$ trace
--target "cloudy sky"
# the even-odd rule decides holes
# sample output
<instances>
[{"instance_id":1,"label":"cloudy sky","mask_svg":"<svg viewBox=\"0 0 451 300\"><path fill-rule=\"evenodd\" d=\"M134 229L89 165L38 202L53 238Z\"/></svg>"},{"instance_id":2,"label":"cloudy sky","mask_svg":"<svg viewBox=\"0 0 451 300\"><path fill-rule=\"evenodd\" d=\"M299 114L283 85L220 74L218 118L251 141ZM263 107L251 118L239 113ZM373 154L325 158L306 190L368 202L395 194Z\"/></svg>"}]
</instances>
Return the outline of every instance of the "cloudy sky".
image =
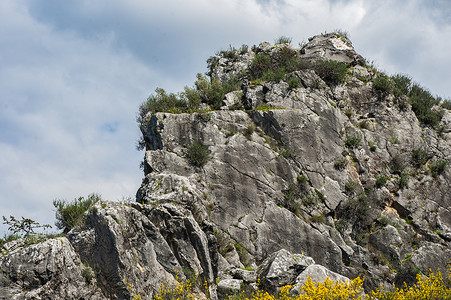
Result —
<instances>
[{"instance_id":1,"label":"cloudy sky","mask_svg":"<svg viewBox=\"0 0 451 300\"><path fill-rule=\"evenodd\" d=\"M0 0L0 215L24 216L42 223L54 224L53 199L70 199L96 192L106 199L117 200L134 196L143 178L138 165L144 154L134 149L140 133L135 120L138 107L158 86L175 93L186 85L192 86L197 72L206 72L206 59L217 51L244 44L252 45L264 41L272 42L282 35L292 37L294 46L311 36L336 29L347 30L357 51L387 73L407 73L435 94L448 98L451 94L451 2L447 0L206 0L87 0L70 1L49 0ZM0 237L6 232L6 225L0 225Z\"/></svg>"}]
</instances>

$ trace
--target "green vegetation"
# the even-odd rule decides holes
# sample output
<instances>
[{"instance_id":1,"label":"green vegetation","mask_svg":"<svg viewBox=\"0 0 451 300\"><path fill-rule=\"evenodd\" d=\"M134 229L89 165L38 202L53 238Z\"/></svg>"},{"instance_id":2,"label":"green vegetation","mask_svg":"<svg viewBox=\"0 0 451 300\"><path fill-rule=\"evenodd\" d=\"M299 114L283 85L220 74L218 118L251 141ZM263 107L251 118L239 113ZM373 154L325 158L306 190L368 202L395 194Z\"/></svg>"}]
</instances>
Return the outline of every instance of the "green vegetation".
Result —
<instances>
[{"instance_id":1,"label":"green vegetation","mask_svg":"<svg viewBox=\"0 0 451 300\"><path fill-rule=\"evenodd\" d=\"M228 50L222 50L216 53L216 56L221 56L225 58L230 59L234 61L238 59L239 57L239 55L237 49L236 49L230 45Z\"/></svg>"},{"instance_id":2,"label":"green vegetation","mask_svg":"<svg viewBox=\"0 0 451 300\"><path fill-rule=\"evenodd\" d=\"M365 226L364 224L368 216L369 211L370 207L370 200L365 193L362 193L348 198L348 200L340 204L340 205L337 211L337 218L339 219L337 222L337 230L341 230L348 224L354 223L354 226L362 226L361 230ZM360 220L362 222L356 222Z\"/></svg>"},{"instance_id":3,"label":"green vegetation","mask_svg":"<svg viewBox=\"0 0 451 300\"><path fill-rule=\"evenodd\" d=\"M390 177L388 177L383 174L382 174L377 177L376 178L375 185L377 188L381 188L381 187L385 186L389 178Z\"/></svg>"},{"instance_id":4,"label":"green vegetation","mask_svg":"<svg viewBox=\"0 0 451 300\"><path fill-rule=\"evenodd\" d=\"M245 290L245 285L237 294L229 295L229 299L278 300L276 299L291 300L310 300L317 299L340 300L389 300L416 300L420 299L437 300L447 300L451 299L451 270L442 275L441 271L432 272L427 275L417 274L413 281L411 286L403 283L398 284L399 288L388 288L380 287L365 294L362 293L364 280L359 277L349 281L343 282L334 281L327 278L322 282L313 282L310 277L306 280L305 284L300 288L299 293L292 294L290 292L293 286L288 285L281 287L279 291L275 294L271 294L259 288L250 292ZM199 288L208 298L210 282L204 282L202 286L199 279L189 279L182 281L177 278L177 284L171 285L168 281L162 283L157 292L152 298L156 300L189 299L199 299ZM136 293L132 284L124 280L130 291L133 299L142 299L146 297Z\"/></svg>"},{"instance_id":5,"label":"green vegetation","mask_svg":"<svg viewBox=\"0 0 451 300\"><path fill-rule=\"evenodd\" d=\"M76 198L72 201L60 200L58 199L53 201L53 204L56 209L56 220L55 224L58 229L62 229L66 233L72 229L83 224L85 217L85 213L96 203L101 200L100 196L96 194L90 194L87 198L83 197Z\"/></svg>"},{"instance_id":6,"label":"green vegetation","mask_svg":"<svg viewBox=\"0 0 451 300\"><path fill-rule=\"evenodd\" d=\"M412 165L416 168L419 168L426 164L430 157L429 156L426 151L426 150L419 148L415 149L414 149L411 154L411 161Z\"/></svg>"},{"instance_id":7,"label":"green vegetation","mask_svg":"<svg viewBox=\"0 0 451 300\"><path fill-rule=\"evenodd\" d=\"M298 88L302 86L302 82L300 78L298 77L292 76L288 81L289 89L292 90Z\"/></svg>"},{"instance_id":8,"label":"green vegetation","mask_svg":"<svg viewBox=\"0 0 451 300\"><path fill-rule=\"evenodd\" d=\"M282 191L284 195L284 201L281 205L297 215L299 215L300 211L300 204L297 200L301 199L301 202L305 205L310 205L314 204L316 197L318 197L313 194L309 194L308 179L305 175L301 175L296 177L296 183L290 183L287 189Z\"/></svg>"},{"instance_id":9,"label":"green vegetation","mask_svg":"<svg viewBox=\"0 0 451 300\"><path fill-rule=\"evenodd\" d=\"M280 157L286 158L287 159L291 159L295 158L295 150L291 148L284 147L280 147L280 152L279 150Z\"/></svg>"},{"instance_id":10,"label":"green vegetation","mask_svg":"<svg viewBox=\"0 0 451 300\"><path fill-rule=\"evenodd\" d=\"M357 184L355 181L349 181L345 183L345 192L348 194L354 194L355 190L356 190Z\"/></svg>"},{"instance_id":11,"label":"green vegetation","mask_svg":"<svg viewBox=\"0 0 451 300\"><path fill-rule=\"evenodd\" d=\"M235 242L234 245L236 251L239 257L241 264L242 262L244 266L249 268L250 266L249 257L249 253L247 249L240 243L239 242Z\"/></svg>"},{"instance_id":12,"label":"green vegetation","mask_svg":"<svg viewBox=\"0 0 451 300\"><path fill-rule=\"evenodd\" d=\"M402 172L397 182L398 184L399 189L403 189L407 187L408 187L409 178L409 174L405 172Z\"/></svg>"},{"instance_id":13,"label":"green vegetation","mask_svg":"<svg viewBox=\"0 0 451 300\"><path fill-rule=\"evenodd\" d=\"M450 99L446 99L442 101L441 106L441 107L446 109L451 110L451 101Z\"/></svg>"},{"instance_id":14,"label":"green vegetation","mask_svg":"<svg viewBox=\"0 0 451 300\"><path fill-rule=\"evenodd\" d=\"M95 276L93 271L92 270L89 266L88 264L84 263L84 267L81 272L81 274L88 284L89 283L90 283Z\"/></svg>"},{"instance_id":15,"label":"green vegetation","mask_svg":"<svg viewBox=\"0 0 451 300\"><path fill-rule=\"evenodd\" d=\"M270 104L266 103L263 103L261 104L255 108L255 110L260 111L269 112L267 111L279 109L285 109L282 107L278 106L274 106Z\"/></svg>"},{"instance_id":16,"label":"green vegetation","mask_svg":"<svg viewBox=\"0 0 451 300\"><path fill-rule=\"evenodd\" d=\"M284 44L291 44L292 40L292 38L284 36L282 36L280 37L275 40L275 44L277 45Z\"/></svg>"},{"instance_id":17,"label":"green vegetation","mask_svg":"<svg viewBox=\"0 0 451 300\"><path fill-rule=\"evenodd\" d=\"M223 101L225 94L240 89L240 84L237 78L233 78L229 81L225 82L222 82L218 79L209 79L205 76L199 73L197 76L197 81L194 83L201 97L201 101L209 105L214 109L219 109L223 105Z\"/></svg>"},{"instance_id":18,"label":"green vegetation","mask_svg":"<svg viewBox=\"0 0 451 300\"><path fill-rule=\"evenodd\" d=\"M349 33L346 31L342 29L337 29L333 32L335 33L336 37L340 38L349 39Z\"/></svg>"},{"instance_id":19,"label":"green vegetation","mask_svg":"<svg viewBox=\"0 0 451 300\"><path fill-rule=\"evenodd\" d=\"M369 141L368 144L369 148L371 152L375 152L377 149L377 147L376 142L372 141Z\"/></svg>"},{"instance_id":20,"label":"green vegetation","mask_svg":"<svg viewBox=\"0 0 451 300\"><path fill-rule=\"evenodd\" d=\"M240 60L240 56L250 51L248 45L243 45L239 50L231 46L227 50L219 51L214 57L210 57L207 62L210 71L207 76L198 74L193 87L185 87L184 91L176 94L167 92L159 87L140 107L137 121L141 123L145 115L150 112L187 113L196 112L200 110L220 109L223 105L223 101L226 94L233 91L240 90L245 78L250 81L250 86L267 81L287 81L290 91L302 86L301 80L293 74L288 75L295 71L309 69L314 71L328 86L334 86L344 83L348 72L349 64L332 60L311 62L302 60L300 50L284 46L291 43L291 38L282 36L275 41L276 46L267 52L263 51L256 53L247 70L239 72L227 80L221 80L212 76L214 68L218 65L221 57L233 61ZM444 128L439 127L439 123L443 114L442 110L451 107L451 100L443 100L438 97L434 97L429 91L418 84L412 83L412 79L408 76L403 74L396 74L390 77L379 71L377 77L373 79L373 89L381 96L386 96L391 93L395 96L394 101L401 110L406 110L410 105L420 123L424 126L429 126L443 132ZM346 32L337 31L335 36L347 39ZM368 129L368 124L365 120L357 125L362 129ZM243 109L242 104L238 103L231 109ZM318 89L322 81L318 79L313 87ZM347 147L352 148L358 147L353 140ZM346 114L351 117L352 112L348 107ZM138 145L138 149L143 149L142 141ZM376 147L371 147L371 151L375 151ZM435 105L441 105L436 110ZM255 47L252 51L257 52ZM202 107L202 103L207 105Z\"/></svg>"},{"instance_id":21,"label":"green vegetation","mask_svg":"<svg viewBox=\"0 0 451 300\"><path fill-rule=\"evenodd\" d=\"M361 140L361 138L356 136L348 136L344 142L345 146L352 149L354 148L358 148L360 144Z\"/></svg>"},{"instance_id":22,"label":"green vegetation","mask_svg":"<svg viewBox=\"0 0 451 300\"><path fill-rule=\"evenodd\" d=\"M390 137L390 142L393 144L398 144L400 143L399 139L396 134L391 134Z\"/></svg>"},{"instance_id":23,"label":"green vegetation","mask_svg":"<svg viewBox=\"0 0 451 300\"><path fill-rule=\"evenodd\" d=\"M390 162L390 169L393 174L398 174L400 175L404 170L406 166L406 163L404 159L401 155L397 154L393 156Z\"/></svg>"},{"instance_id":24,"label":"green vegetation","mask_svg":"<svg viewBox=\"0 0 451 300\"><path fill-rule=\"evenodd\" d=\"M369 122L367 120L363 120L358 123L358 127L361 129L368 129L369 127Z\"/></svg>"},{"instance_id":25,"label":"green vegetation","mask_svg":"<svg viewBox=\"0 0 451 300\"><path fill-rule=\"evenodd\" d=\"M164 89L158 88L155 91L156 95L152 95L139 107L139 114L138 121L142 119L147 112L165 112L176 113L187 112L195 110L199 105L201 101L201 95L199 91L185 87L185 92L177 94L171 93L168 94Z\"/></svg>"},{"instance_id":26,"label":"green vegetation","mask_svg":"<svg viewBox=\"0 0 451 300\"><path fill-rule=\"evenodd\" d=\"M198 112L201 103L206 103L213 109L218 109L223 105L223 101L225 94L240 89L240 83L237 78L238 76L226 82L222 82L217 79L210 79L199 73L194 88L185 87L183 92L177 94L171 93L168 94L164 89L158 88L155 90L155 94L151 95L145 102L140 105L139 110L139 114L137 119L138 123L142 122L145 115L149 112L154 113L158 112L179 113L185 113Z\"/></svg>"},{"instance_id":27,"label":"green vegetation","mask_svg":"<svg viewBox=\"0 0 451 300\"><path fill-rule=\"evenodd\" d=\"M390 93L392 90L392 83L386 74L382 74L380 75L374 79L373 84L373 88L382 95L386 95Z\"/></svg>"},{"instance_id":28,"label":"green vegetation","mask_svg":"<svg viewBox=\"0 0 451 300\"><path fill-rule=\"evenodd\" d=\"M4 234L3 238L0 238L0 249L7 243L21 238L22 237L18 234Z\"/></svg>"},{"instance_id":29,"label":"green vegetation","mask_svg":"<svg viewBox=\"0 0 451 300\"><path fill-rule=\"evenodd\" d=\"M44 228L42 229L51 228L51 226L47 224L42 225L35 221L31 219L22 217L22 219L21 220L17 219L13 216L9 216L11 217L9 219L4 216L3 217L3 224L9 225L8 230L12 232L13 232L13 236L16 235L22 236L24 237L28 237L36 234L35 230L39 228Z\"/></svg>"},{"instance_id":30,"label":"green vegetation","mask_svg":"<svg viewBox=\"0 0 451 300\"><path fill-rule=\"evenodd\" d=\"M206 164L210 157L211 151L207 148L209 147L197 141L194 141L194 142L188 145L186 149L185 157L191 165L198 167L202 167Z\"/></svg>"},{"instance_id":31,"label":"green vegetation","mask_svg":"<svg viewBox=\"0 0 451 300\"><path fill-rule=\"evenodd\" d=\"M314 214L310 217L310 221L314 223L322 224L325 223L326 219L327 218L323 215L325 214Z\"/></svg>"},{"instance_id":32,"label":"green vegetation","mask_svg":"<svg viewBox=\"0 0 451 300\"><path fill-rule=\"evenodd\" d=\"M436 129L442 117L442 113L438 110L432 110L432 106L440 104L442 98L435 97L426 89L416 83L412 83L412 79L408 75L400 74L396 74L388 78L384 75L375 79L374 84L375 89L387 92L392 92L395 97L399 99L403 95L407 97L413 111L418 119L423 125L430 126ZM404 109L407 103L399 100L398 103L400 109ZM442 107L446 107L448 102L444 101L442 103Z\"/></svg>"},{"instance_id":33,"label":"green vegetation","mask_svg":"<svg viewBox=\"0 0 451 300\"><path fill-rule=\"evenodd\" d=\"M409 93L409 101L415 114L420 122L425 125L428 125L432 127L437 127L442 117L441 113L436 111L432 110L432 107L439 104L439 99L434 97L429 91L423 88L417 84L413 84Z\"/></svg>"},{"instance_id":34,"label":"green vegetation","mask_svg":"<svg viewBox=\"0 0 451 300\"><path fill-rule=\"evenodd\" d=\"M350 64L336 61L330 60L328 61L318 61L312 65L312 66L315 71L327 84L332 85L337 85L342 83L345 81L347 70Z\"/></svg>"},{"instance_id":35,"label":"green vegetation","mask_svg":"<svg viewBox=\"0 0 451 300\"><path fill-rule=\"evenodd\" d=\"M306 64L303 64L299 57L297 52L290 48L285 47L281 47L271 55L267 53L257 53L250 66L249 70L249 74L250 80L267 81L279 81L288 73L301 69L305 68Z\"/></svg>"},{"instance_id":36,"label":"green vegetation","mask_svg":"<svg viewBox=\"0 0 451 300\"><path fill-rule=\"evenodd\" d=\"M319 61L312 63L303 62L296 51L287 47L283 47L271 55L266 53L260 53L256 55L250 67L249 74L251 80L266 81L272 81L270 80L280 81L287 74L297 70L308 69L308 68L313 69L328 85L336 85L344 82L348 67L348 64L336 61ZM290 89L300 84L297 80L290 83Z\"/></svg>"},{"instance_id":37,"label":"green vegetation","mask_svg":"<svg viewBox=\"0 0 451 300\"><path fill-rule=\"evenodd\" d=\"M347 164L347 159L344 157L340 158L339 160L335 161L334 166L334 167L336 170L340 170L340 171L344 169L345 169L345 168Z\"/></svg>"},{"instance_id":38,"label":"green vegetation","mask_svg":"<svg viewBox=\"0 0 451 300\"><path fill-rule=\"evenodd\" d=\"M0 238L0 250L6 243L23 238L24 245L29 245L41 242L47 239L56 236L53 234L44 234L35 232L38 229L44 229L51 228L51 226L47 224L42 225L35 221L31 219L22 217L22 219L17 219L13 216L10 216L9 219L3 216L3 223L9 226L7 231L13 232L9 234L5 234L3 238ZM0 254L4 254L3 252Z\"/></svg>"},{"instance_id":39,"label":"green vegetation","mask_svg":"<svg viewBox=\"0 0 451 300\"><path fill-rule=\"evenodd\" d=\"M433 178L437 178L439 175L443 174L448 166L449 162L445 160L442 159L438 159L430 164L429 167L430 170L433 177Z\"/></svg>"},{"instance_id":40,"label":"green vegetation","mask_svg":"<svg viewBox=\"0 0 451 300\"><path fill-rule=\"evenodd\" d=\"M253 123L249 124L248 125L244 131L244 135L248 140L252 140L252 135L255 131L256 129L256 125Z\"/></svg>"},{"instance_id":41,"label":"green vegetation","mask_svg":"<svg viewBox=\"0 0 451 300\"><path fill-rule=\"evenodd\" d=\"M400 74L396 74L390 77L393 83L392 88L393 86L393 93L395 97L399 97L402 95L408 95L412 84L412 80L411 79L408 75Z\"/></svg>"}]
</instances>

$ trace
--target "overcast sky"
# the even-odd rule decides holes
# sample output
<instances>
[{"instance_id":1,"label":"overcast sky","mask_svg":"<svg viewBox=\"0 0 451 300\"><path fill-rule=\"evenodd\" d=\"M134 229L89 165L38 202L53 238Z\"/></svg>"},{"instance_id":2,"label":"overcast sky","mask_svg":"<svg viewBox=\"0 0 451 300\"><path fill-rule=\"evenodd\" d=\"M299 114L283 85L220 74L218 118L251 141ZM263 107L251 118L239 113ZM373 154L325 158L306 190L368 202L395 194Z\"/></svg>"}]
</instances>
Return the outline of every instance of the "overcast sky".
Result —
<instances>
[{"instance_id":1,"label":"overcast sky","mask_svg":"<svg viewBox=\"0 0 451 300\"><path fill-rule=\"evenodd\" d=\"M172 92L180 92L185 85L192 86L197 72L206 73L206 59L217 51L244 44L252 45L265 41L272 42L282 35L292 37L294 46L314 35L339 29L347 31L357 52L375 63L380 69L389 73L407 73L433 93L448 98L451 94L451 1L445 0L284 0L85 0L71 1L49 0L0 0L0 215L32 218L41 223L54 224L53 199L74 199L95 192L106 199L115 200L134 196L142 180L142 172L138 166L144 154L134 149L140 133L135 120L138 107L158 86ZM6 232L6 225L0 225L0 237Z\"/></svg>"}]
</instances>

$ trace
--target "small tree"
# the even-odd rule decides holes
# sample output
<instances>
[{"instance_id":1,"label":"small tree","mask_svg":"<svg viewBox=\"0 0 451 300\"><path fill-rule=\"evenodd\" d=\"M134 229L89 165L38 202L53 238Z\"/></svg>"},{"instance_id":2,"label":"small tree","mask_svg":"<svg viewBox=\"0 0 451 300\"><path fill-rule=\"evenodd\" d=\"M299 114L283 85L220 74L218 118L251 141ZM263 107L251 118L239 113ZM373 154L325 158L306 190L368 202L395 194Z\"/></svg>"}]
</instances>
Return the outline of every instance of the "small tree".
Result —
<instances>
[{"instance_id":1,"label":"small tree","mask_svg":"<svg viewBox=\"0 0 451 300\"><path fill-rule=\"evenodd\" d=\"M17 220L14 216L10 216L9 220L4 216L3 215L4 224L9 225L8 230L14 232L12 233L21 235L26 238L30 237L32 235L36 234L35 229L42 228L51 228L51 225L46 224L42 225L35 221L31 219L22 217L22 220Z\"/></svg>"}]
</instances>

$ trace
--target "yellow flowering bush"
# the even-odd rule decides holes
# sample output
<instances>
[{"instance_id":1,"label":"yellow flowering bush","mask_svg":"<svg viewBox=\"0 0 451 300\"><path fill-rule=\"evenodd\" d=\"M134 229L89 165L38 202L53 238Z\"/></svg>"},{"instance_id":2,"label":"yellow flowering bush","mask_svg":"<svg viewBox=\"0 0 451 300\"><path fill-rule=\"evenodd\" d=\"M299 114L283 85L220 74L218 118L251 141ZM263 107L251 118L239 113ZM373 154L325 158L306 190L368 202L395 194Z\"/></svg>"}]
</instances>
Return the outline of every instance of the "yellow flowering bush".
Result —
<instances>
[{"instance_id":1,"label":"yellow flowering bush","mask_svg":"<svg viewBox=\"0 0 451 300\"><path fill-rule=\"evenodd\" d=\"M300 295L291 295L290 291L293 287L289 285L282 287L278 295L274 296L266 292L260 291L255 292L250 298L245 298L245 300L273 300L277 299L284 300L336 300L359 299L363 299L363 286L362 288L363 281L359 277L349 282L342 283L331 280L328 278L323 282L313 282L309 277L305 284L305 285L300 288Z\"/></svg>"},{"instance_id":2,"label":"yellow flowering bush","mask_svg":"<svg viewBox=\"0 0 451 300\"><path fill-rule=\"evenodd\" d=\"M451 268L449 268L445 277L440 271L432 272L427 276L423 275L417 275L417 283L409 288L405 283L403 288L395 288L392 290L386 290L382 287L373 291L368 294L364 294L363 289L363 280L359 277L353 280L346 282L333 281L328 278L323 282L313 282L310 277L300 289L298 295L289 294L293 287L289 285L283 286L277 295L272 295L267 292L260 290L255 291L251 295L246 297L243 292L237 295L230 296L230 299L257 300L451 300ZM175 285L170 285L169 282L163 283L159 288L159 292L152 298L156 300L168 300L199 299L193 291L193 287L191 282L189 280L177 282ZM134 294L131 284L126 282L132 292L132 299L138 300L143 298L139 295ZM207 282L205 284L205 295L209 295Z\"/></svg>"},{"instance_id":3,"label":"yellow flowering bush","mask_svg":"<svg viewBox=\"0 0 451 300\"><path fill-rule=\"evenodd\" d=\"M447 276L444 278L440 271L433 273L431 272L429 276L426 276L418 274L416 284L410 287L404 284L404 288L391 291L386 291L382 288L372 291L368 298L370 299L387 300L391 299L396 300L447 300L451 299L451 268L449 268Z\"/></svg>"},{"instance_id":4,"label":"yellow flowering bush","mask_svg":"<svg viewBox=\"0 0 451 300\"><path fill-rule=\"evenodd\" d=\"M168 300L172 299L183 300L191 300L196 299L192 292L192 285L189 279L186 281L181 281L177 282L173 287L169 283L160 285L158 294L154 295L153 299L158 300Z\"/></svg>"}]
</instances>

